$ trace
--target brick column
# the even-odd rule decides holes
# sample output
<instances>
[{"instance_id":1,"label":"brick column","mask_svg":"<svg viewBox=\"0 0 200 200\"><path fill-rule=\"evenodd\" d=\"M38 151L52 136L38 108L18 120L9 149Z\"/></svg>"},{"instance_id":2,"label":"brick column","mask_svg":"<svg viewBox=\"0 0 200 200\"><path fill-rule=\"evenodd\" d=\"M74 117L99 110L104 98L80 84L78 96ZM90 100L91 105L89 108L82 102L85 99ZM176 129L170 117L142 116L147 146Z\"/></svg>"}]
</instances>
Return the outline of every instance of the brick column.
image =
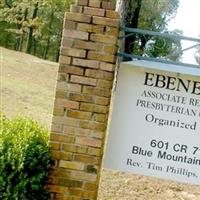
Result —
<instances>
[{"instance_id":1,"label":"brick column","mask_svg":"<svg viewBox=\"0 0 200 200\"><path fill-rule=\"evenodd\" d=\"M115 68L118 35L119 33L119 15L114 11L115 7L112 3L96 0L78 0L76 4L71 6L71 11L65 14L65 18L61 50L60 60L53 117L50 141L52 156L56 163L50 172L49 183L49 187L52 193L52 199L57 200L96 200L97 196L100 174L107 123Z\"/></svg>"}]
</instances>

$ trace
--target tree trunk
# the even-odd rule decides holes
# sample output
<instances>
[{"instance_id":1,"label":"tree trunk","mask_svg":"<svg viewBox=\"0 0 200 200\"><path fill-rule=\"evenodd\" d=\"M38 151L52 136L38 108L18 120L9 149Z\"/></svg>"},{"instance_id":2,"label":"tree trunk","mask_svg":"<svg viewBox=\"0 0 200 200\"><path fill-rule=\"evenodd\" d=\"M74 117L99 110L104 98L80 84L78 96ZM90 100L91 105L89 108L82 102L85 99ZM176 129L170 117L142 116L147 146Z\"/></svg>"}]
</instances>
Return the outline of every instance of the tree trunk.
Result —
<instances>
[{"instance_id":1,"label":"tree trunk","mask_svg":"<svg viewBox=\"0 0 200 200\"><path fill-rule=\"evenodd\" d=\"M23 23L21 29L22 29L22 33L19 40L18 51L22 51L24 39L24 36ZM26 8L24 12L23 22L22 23L25 21L26 21L28 13L28 8Z\"/></svg>"},{"instance_id":2,"label":"tree trunk","mask_svg":"<svg viewBox=\"0 0 200 200\"><path fill-rule=\"evenodd\" d=\"M33 55L36 55L37 49L37 42L35 38L33 38L33 46L32 44L33 48Z\"/></svg>"},{"instance_id":3,"label":"tree trunk","mask_svg":"<svg viewBox=\"0 0 200 200\"><path fill-rule=\"evenodd\" d=\"M142 2L142 0L125 0L127 1L121 0L117 0L117 5L116 9L119 13L121 18L121 22L122 26L133 28L137 28L138 26L139 18ZM130 54L132 53L132 49L133 45L136 40L136 35L132 35L132 36L127 37L124 42L124 51L122 47L122 49L125 53ZM123 59L126 61L130 61L132 59L128 58ZM135 3L136 5L137 6L133 7ZM128 34L130 33L126 33L124 34Z\"/></svg>"},{"instance_id":4,"label":"tree trunk","mask_svg":"<svg viewBox=\"0 0 200 200\"><path fill-rule=\"evenodd\" d=\"M138 28L139 17L142 3L142 0L135 0L136 2L136 6L132 12L129 12L127 16L126 17L126 23L127 21L126 26L127 26L131 28ZM136 40L136 36L134 33L133 35L126 38L125 43L125 53L130 54L132 53L132 49L134 46L134 44ZM132 4L126 5L130 6L134 6ZM132 60L129 58L127 59L125 60ZM132 7L131 10L133 9Z\"/></svg>"},{"instance_id":5,"label":"tree trunk","mask_svg":"<svg viewBox=\"0 0 200 200\"><path fill-rule=\"evenodd\" d=\"M60 51L60 46L57 50L55 59L57 63L58 61L59 63Z\"/></svg>"},{"instance_id":6,"label":"tree trunk","mask_svg":"<svg viewBox=\"0 0 200 200\"><path fill-rule=\"evenodd\" d=\"M32 26L30 26L29 31L27 42L26 52L29 53L31 53L33 42L33 35L34 27ZM38 7L38 3L39 5L38 1L34 6L33 15L32 16L32 20L33 20L37 17Z\"/></svg>"},{"instance_id":7,"label":"tree trunk","mask_svg":"<svg viewBox=\"0 0 200 200\"><path fill-rule=\"evenodd\" d=\"M59 62L60 52L60 45L57 49L55 57L55 61L58 62ZM59 44L61 44L61 38L62 36L60 36ZM60 34L62 35L62 33Z\"/></svg>"},{"instance_id":8,"label":"tree trunk","mask_svg":"<svg viewBox=\"0 0 200 200\"><path fill-rule=\"evenodd\" d=\"M50 45L50 39L51 37L50 32L49 34L46 45L43 56L44 59L47 59L48 54ZM49 27L48 27L50 31L52 28L52 27L54 16L54 10L53 8L50 16Z\"/></svg>"}]
</instances>

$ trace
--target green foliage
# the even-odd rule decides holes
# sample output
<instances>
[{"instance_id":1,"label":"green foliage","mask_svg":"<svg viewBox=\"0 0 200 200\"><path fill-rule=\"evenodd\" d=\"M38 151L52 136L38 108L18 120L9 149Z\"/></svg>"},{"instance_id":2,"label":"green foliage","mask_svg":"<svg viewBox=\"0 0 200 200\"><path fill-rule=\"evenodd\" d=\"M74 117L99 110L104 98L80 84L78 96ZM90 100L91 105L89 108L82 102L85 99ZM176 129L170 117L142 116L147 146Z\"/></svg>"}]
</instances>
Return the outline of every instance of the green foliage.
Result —
<instances>
[{"instance_id":1,"label":"green foliage","mask_svg":"<svg viewBox=\"0 0 200 200\"><path fill-rule=\"evenodd\" d=\"M127 0L125 4L124 23L126 27L136 28L153 31L163 33L176 34L182 34L181 30L176 30L172 32L167 31L167 25L170 20L175 16L177 9L179 5L179 0L171 0L167 1L163 0ZM180 42L176 40L170 39L165 39L158 37L153 37L153 36L137 34L131 37L127 37L126 42L125 49L126 53L131 53L142 56L162 58L169 60L177 61L181 59L181 55L180 51L182 47Z\"/></svg>"},{"instance_id":2,"label":"green foliage","mask_svg":"<svg viewBox=\"0 0 200 200\"><path fill-rule=\"evenodd\" d=\"M30 53L43 58L55 61L57 61L61 38L62 32L62 25L64 16L64 12L68 11L70 6L73 2L73 0L15 0L2 0L0 4L0 26L1 33L0 40L0 45L9 48Z\"/></svg>"},{"instance_id":3,"label":"green foliage","mask_svg":"<svg viewBox=\"0 0 200 200\"><path fill-rule=\"evenodd\" d=\"M48 132L43 129L35 122L31 120L27 119L19 119L9 120L2 116L1 115L0 126L0 199L5 200L49 200L49 194L47 190L45 190L44 186L47 180L48 170L50 166L51 162L49 150L48 145Z\"/></svg>"}]
</instances>

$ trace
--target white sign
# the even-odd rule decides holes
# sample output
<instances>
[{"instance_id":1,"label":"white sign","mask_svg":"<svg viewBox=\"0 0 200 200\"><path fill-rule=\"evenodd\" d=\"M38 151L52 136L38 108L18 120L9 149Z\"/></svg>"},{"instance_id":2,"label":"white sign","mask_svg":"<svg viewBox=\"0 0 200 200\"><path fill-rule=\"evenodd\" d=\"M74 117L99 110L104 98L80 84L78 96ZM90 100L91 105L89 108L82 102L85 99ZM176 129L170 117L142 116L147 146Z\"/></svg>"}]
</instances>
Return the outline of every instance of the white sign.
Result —
<instances>
[{"instance_id":1,"label":"white sign","mask_svg":"<svg viewBox=\"0 0 200 200\"><path fill-rule=\"evenodd\" d=\"M120 69L116 92L114 99L113 108L110 125L104 167L107 168L136 173L144 175L152 176L195 184L200 184L200 69L194 69L178 66L170 66L166 64L161 64L143 61L122 63Z\"/></svg>"}]
</instances>

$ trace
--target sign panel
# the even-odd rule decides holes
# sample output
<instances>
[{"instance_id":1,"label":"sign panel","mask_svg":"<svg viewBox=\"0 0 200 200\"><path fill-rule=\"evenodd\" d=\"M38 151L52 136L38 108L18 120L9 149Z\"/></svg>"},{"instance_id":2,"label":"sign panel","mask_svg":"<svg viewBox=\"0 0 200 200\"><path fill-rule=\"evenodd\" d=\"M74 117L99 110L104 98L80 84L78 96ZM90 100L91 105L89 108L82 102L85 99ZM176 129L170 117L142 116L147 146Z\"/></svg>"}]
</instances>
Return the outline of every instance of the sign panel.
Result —
<instances>
[{"instance_id":1,"label":"sign panel","mask_svg":"<svg viewBox=\"0 0 200 200\"><path fill-rule=\"evenodd\" d=\"M153 67L154 63L150 62L140 63L129 62L127 63L122 63L120 69L116 92L114 99L105 159L104 162L104 167L107 168L136 173L151 176L174 180L187 183L200 184L200 75L200 69L196 69L193 76L190 70L186 75L188 69L183 72L186 74L181 74L181 67L175 72L167 64L160 64L164 68Z\"/></svg>"}]
</instances>

